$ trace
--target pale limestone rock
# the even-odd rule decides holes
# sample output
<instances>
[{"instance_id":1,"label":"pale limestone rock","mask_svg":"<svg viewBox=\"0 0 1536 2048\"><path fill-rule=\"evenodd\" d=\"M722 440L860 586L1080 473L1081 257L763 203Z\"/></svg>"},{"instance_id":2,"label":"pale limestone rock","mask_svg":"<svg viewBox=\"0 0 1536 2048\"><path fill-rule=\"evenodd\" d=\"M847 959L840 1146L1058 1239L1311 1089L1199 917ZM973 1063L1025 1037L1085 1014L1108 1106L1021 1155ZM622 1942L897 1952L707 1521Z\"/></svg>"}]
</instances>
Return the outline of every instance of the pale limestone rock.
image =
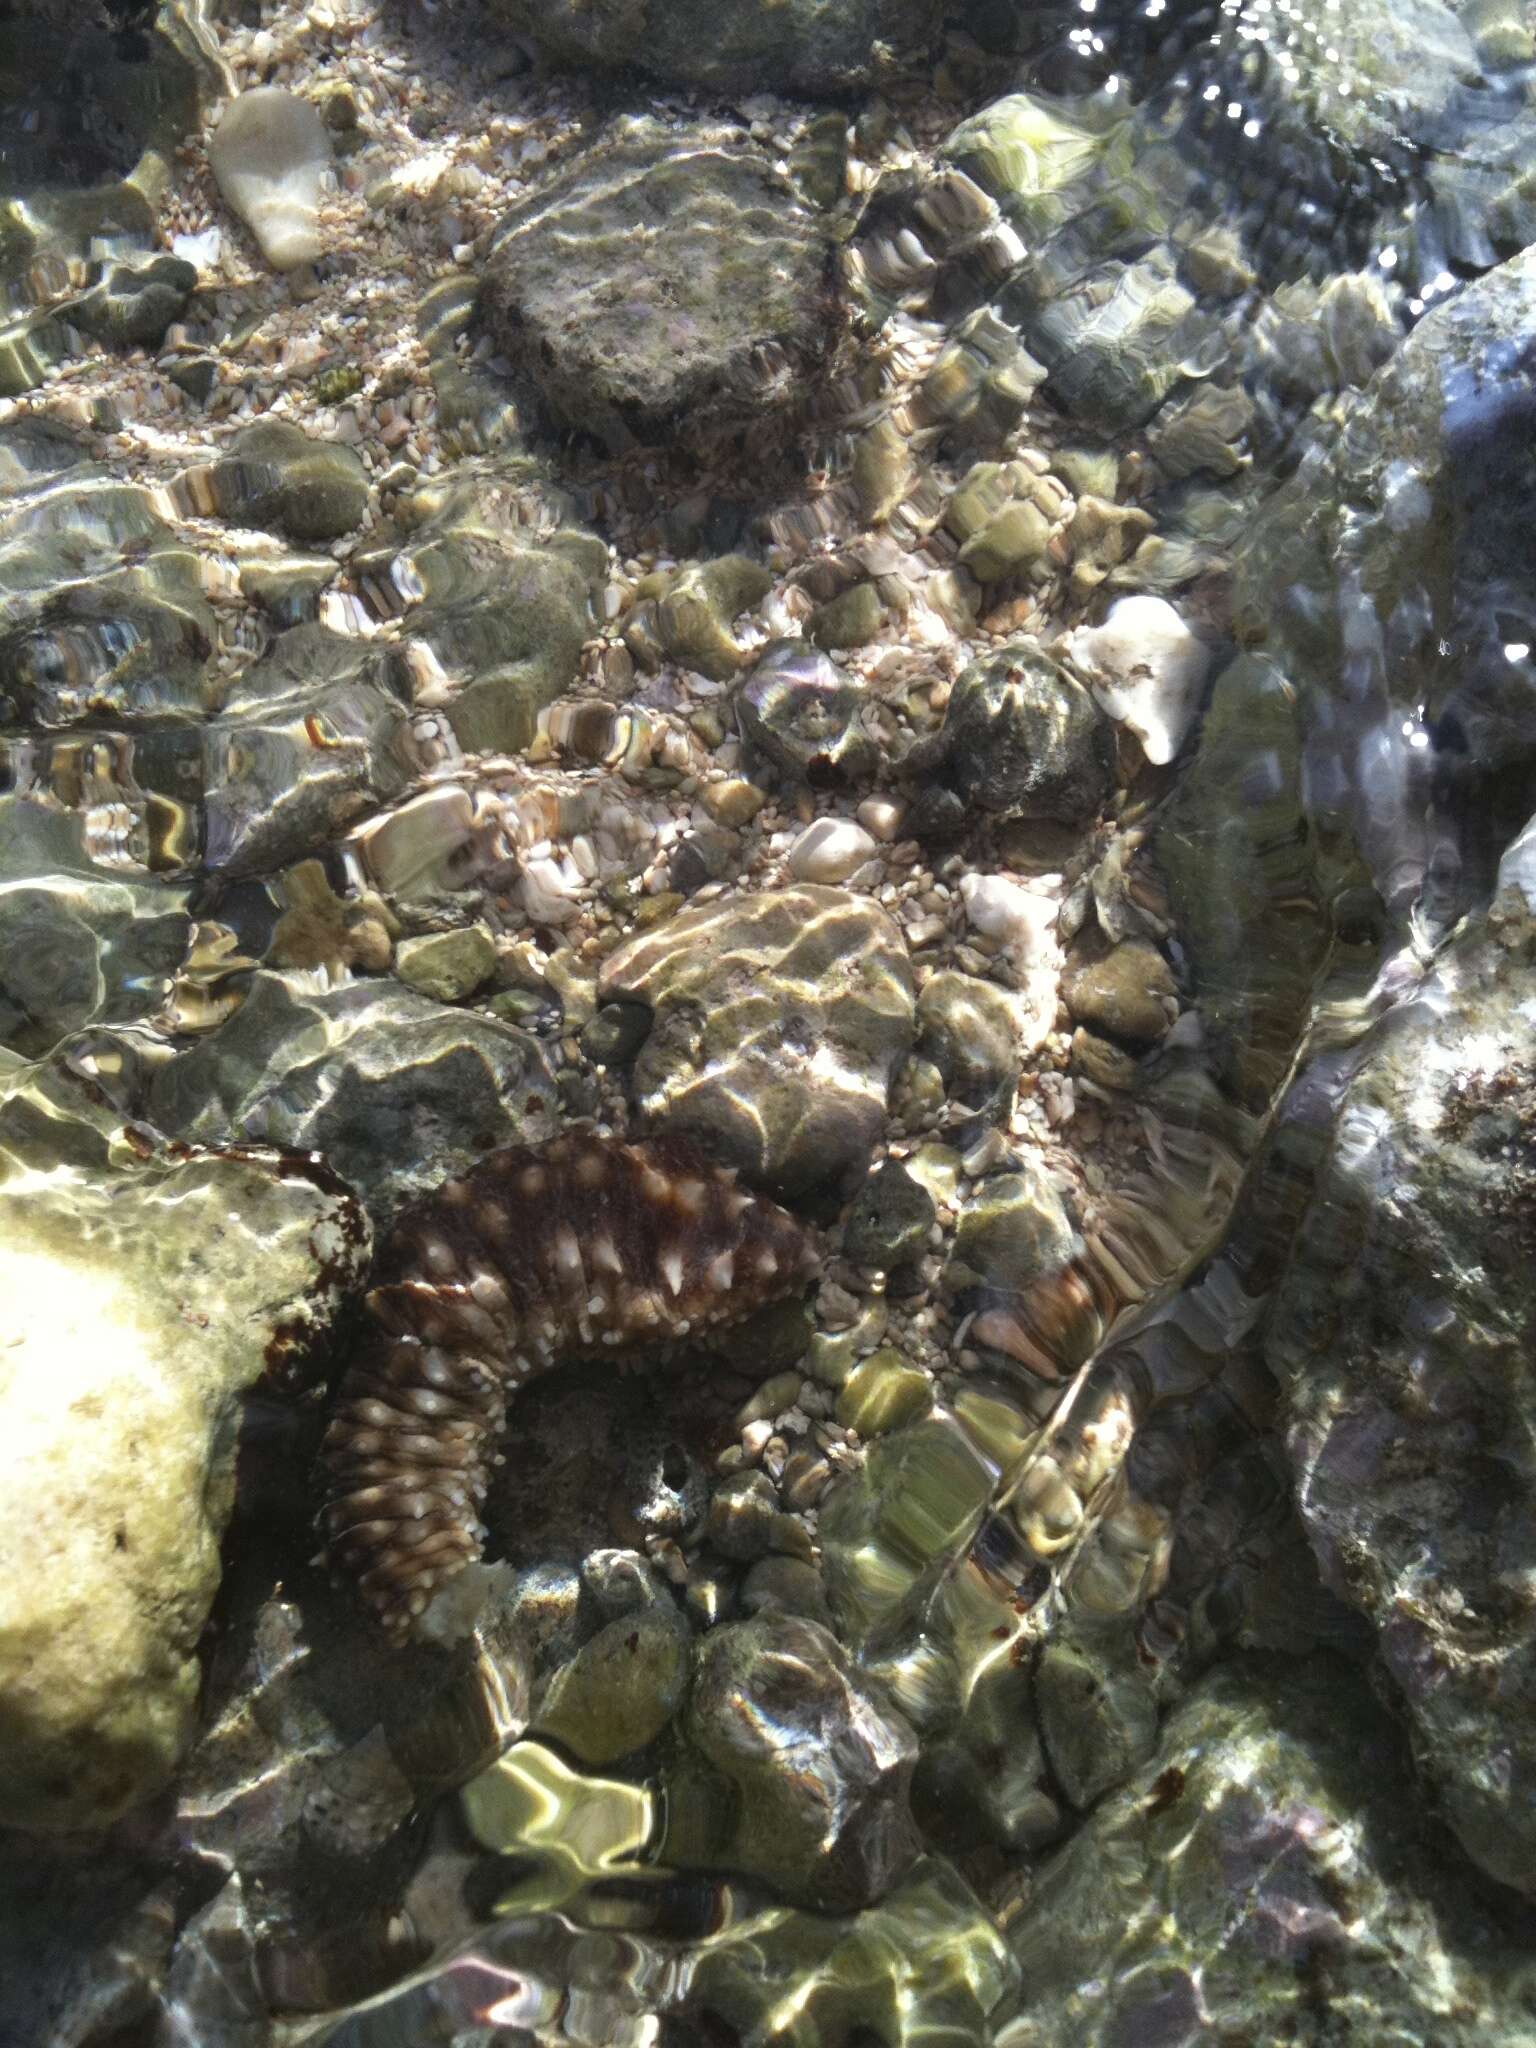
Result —
<instances>
[{"instance_id":1,"label":"pale limestone rock","mask_svg":"<svg viewBox=\"0 0 1536 2048\"><path fill-rule=\"evenodd\" d=\"M1058 649L1084 679L1104 715L1126 725L1140 741L1149 763L1164 765L1176 758L1200 706L1202 691L1214 659L1214 648L1197 636L1175 608L1160 596L1134 595L1117 600L1100 626L1079 628L1066 636Z\"/></svg>"},{"instance_id":2,"label":"pale limestone rock","mask_svg":"<svg viewBox=\"0 0 1536 2048\"><path fill-rule=\"evenodd\" d=\"M191 1734L200 1678L196 1648L220 1579L220 1543L232 1506L240 1394L263 1377L284 1378L323 1333L367 1259L368 1229L356 1202L324 1174L270 1153L142 1158L95 1136L99 1162L40 1168L4 1151L0 1130L0 1296L6 1303L0 1367L0 1715L0 1821L47 1832L105 1825L164 1786Z\"/></svg>"},{"instance_id":3,"label":"pale limestone rock","mask_svg":"<svg viewBox=\"0 0 1536 2048\"><path fill-rule=\"evenodd\" d=\"M228 103L208 143L209 162L226 203L249 227L267 260L280 271L317 259L324 247L317 222L325 175L332 161L331 144L320 115L310 102L279 87L263 86L241 93Z\"/></svg>"}]
</instances>

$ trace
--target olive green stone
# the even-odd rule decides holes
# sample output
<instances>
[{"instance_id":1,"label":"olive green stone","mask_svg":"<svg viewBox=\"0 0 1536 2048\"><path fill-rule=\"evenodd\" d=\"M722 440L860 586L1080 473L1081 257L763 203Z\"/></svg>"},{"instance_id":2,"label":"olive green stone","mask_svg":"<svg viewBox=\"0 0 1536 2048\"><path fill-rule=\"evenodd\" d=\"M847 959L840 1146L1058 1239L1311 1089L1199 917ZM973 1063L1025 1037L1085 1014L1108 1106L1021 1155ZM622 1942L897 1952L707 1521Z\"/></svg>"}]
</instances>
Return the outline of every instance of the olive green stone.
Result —
<instances>
[{"instance_id":1,"label":"olive green stone","mask_svg":"<svg viewBox=\"0 0 1536 2048\"><path fill-rule=\"evenodd\" d=\"M842 1386L861 1354L868 1352L884 1333L888 1314L882 1302L870 1302L849 1329L836 1332L817 1332L806 1351L804 1363L807 1374L822 1384L835 1389Z\"/></svg>"},{"instance_id":2,"label":"olive green stone","mask_svg":"<svg viewBox=\"0 0 1536 2048\"><path fill-rule=\"evenodd\" d=\"M888 417L865 430L854 446L851 468L852 481L862 518L871 525L880 523L895 510L915 481L916 471L906 438Z\"/></svg>"},{"instance_id":3,"label":"olive green stone","mask_svg":"<svg viewBox=\"0 0 1536 2048\"><path fill-rule=\"evenodd\" d=\"M732 620L758 602L772 586L772 575L761 565L737 554L685 569L668 579L652 603L640 607L663 650L675 661L715 681L729 681L748 658L730 632Z\"/></svg>"},{"instance_id":4,"label":"olive green stone","mask_svg":"<svg viewBox=\"0 0 1536 2048\"><path fill-rule=\"evenodd\" d=\"M1135 1058L1123 1048L1080 1025L1072 1036L1071 1049L1073 1071L1082 1073L1086 1078L1107 1089L1124 1090L1132 1085L1138 1070Z\"/></svg>"},{"instance_id":5,"label":"olive green stone","mask_svg":"<svg viewBox=\"0 0 1536 2048\"><path fill-rule=\"evenodd\" d=\"M290 422L264 418L237 435L229 455L212 466L208 479L217 512L226 520L281 530L301 541L326 541L354 531L361 522L368 502L368 479L360 458L351 448L312 437Z\"/></svg>"},{"instance_id":6,"label":"olive green stone","mask_svg":"<svg viewBox=\"0 0 1536 2048\"><path fill-rule=\"evenodd\" d=\"M1042 554L1051 534L1051 523L1033 503L1016 503L1007 507L961 550L960 560L982 584L1000 581L1021 571Z\"/></svg>"},{"instance_id":7,"label":"olive green stone","mask_svg":"<svg viewBox=\"0 0 1536 2048\"><path fill-rule=\"evenodd\" d=\"M891 1348L883 1348L857 1364L844 1383L838 1397L835 1413L838 1423L866 1437L880 1436L925 1413L933 1404L933 1388L926 1375Z\"/></svg>"},{"instance_id":8,"label":"olive green stone","mask_svg":"<svg viewBox=\"0 0 1536 2048\"><path fill-rule=\"evenodd\" d=\"M763 1555L771 1548L780 1514L774 1487L765 1474L751 1470L731 1476L718 1486L711 1501L705 1528L705 1540L721 1555L741 1563Z\"/></svg>"},{"instance_id":9,"label":"olive green stone","mask_svg":"<svg viewBox=\"0 0 1536 2048\"><path fill-rule=\"evenodd\" d=\"M336 404L353 395L361 389L364 381L363 371L354 364L334 365L319 373L314 380L312 390L318 402L325 405Z\"/></svg>"},{"instance_id":10,"label":"olive green stone","mask_svg":"<svg viewBox=\"0 0 1536 2048\"><path fill-rule=\"evenodd\" d=\"M1067 1261L1075 1242L1071 1221L1056 1186L1042 1167L1033 1166L1026 1172L994 1175L980 1184L961 1215L944 1277L949 1290L979 1284L1009 1292L1019 1292Z\"/></svg>"},{"instance_id":11,"label":"olive green stone","mask_svg":"<svg viewBox=\"0 0 1536 2048\"><path fill-rule=\"evenodd\" d=\"M556 1671L530 1731L555 1741L587 1764L602 1765L646 1746L661 1732L683 1700L689 1663L688 1631L669 1602L657 1604L612 1620Z\"/></svg>"},{"instance_id":12,"label":"olive green stone","mask_svg":"<svg viewBox=\"0 0 1536 2048\"><path fill-rule=\"evenodd\" d=\"M484 925L474 925L467 928L402 940L396 949L396 972L401 980L421 992L447 1004L463 1000L484 983L496 969L497 955L492 935Z\"/></svg>"},{"instance_id":13,"label":"olive green stone","mask_svg":"<svg viewBox=\"0 0 1536 2048\"><path fill-rule=\"evenodd\" d=\"M1162 1038L1170 1025L1165 1003L1176 994L1171 968L1160 952L1145 940L1126 940L1097 961L1070 962L1062 983L1062 996L1075 1020L1134 1043L1152 1043Z\"/></svg>"},{"instance_id":14,"label":"olive green stone","mask_svg":"<svg viewBox=\"0 0 1536 2048\"><path fill-rule=\"evenodd\" d=\"M844 1248L850 1259L883 1270L890 1270L919 1256L937 1216L935 1205L927 1190L898 1162L888 1161L869 1177L856 1200L844 1230Z\"/></svg>"},{"instance_id":15,"label":"olive green stone","mask_svg":"<svg viewBox=\"0 0 1536 2048\"><path fill-rule=\"evenodd\" d=\"M1126 1777L1151 1755L1156 1741L1158 1710L1150 1684L1134 1661L1134 1649L1118 1656L1058 1639L1046 1645L1036 1673L1035 1690L1042 1733L1054 1772L1073 1805L1083 1810Z\"/></svg>"},{"instance_id":16,"label":"olive green stone","mask_svg":"<svg viewBox=\"0 0 1536 2048\"><path fill-rule=\"evenodd\" d=\"M808 625L808 635L817 645L830 649L860 646L873 638L885 618L885 609L874 583L865 582L856 585L818 608L812 615Z\"/></svg>"}]
</instances>

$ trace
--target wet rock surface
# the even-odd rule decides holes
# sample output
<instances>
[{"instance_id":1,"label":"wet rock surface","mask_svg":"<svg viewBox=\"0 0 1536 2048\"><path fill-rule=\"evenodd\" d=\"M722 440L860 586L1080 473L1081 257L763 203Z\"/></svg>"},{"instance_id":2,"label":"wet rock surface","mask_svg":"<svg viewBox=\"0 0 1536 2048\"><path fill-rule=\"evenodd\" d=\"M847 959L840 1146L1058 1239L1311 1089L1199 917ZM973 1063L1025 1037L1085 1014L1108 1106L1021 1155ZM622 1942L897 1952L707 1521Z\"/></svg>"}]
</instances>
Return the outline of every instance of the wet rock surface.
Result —
<instances>
[{"instance_id":1,"label":"wet rock surface","mask_svg":"<svg viewBox=\"0 0 1536 2048\"><path fill-rule=\"evenodd\" d=\"M1286 1391L1287 1440L1306 1526L1328 1585L1372 1622L1383 1663L1404 1703L1417 1757L1447 1821L1475 1862L1505 1883L1529 1892L1535 1755L1527 1739L1536 1674L1536 1632L1523 1593L1523 1549L1531 1512L1526 1480L1507 1452L1530 1432L1534 1386L1526 1266L1532 1163L1533 1076L1524 1051L1533 928L1526 874L1498 897L1487 929L1451 947L1419 996L1354 1073L1270 1323L1266 1349Z\"/></svg>"},{"instance_id":2,"label":"wet rock surface","mask_svg":"<svg viewBox=\"0 0 1536 2048\"><path fill-rule=\"evenodd\" d=\"M601 989L608 998L646 1004L655 1020L634 1064L634 1087L644 1113L697 1137L757 1180L795 1191L838 1177L865 1159L880 1124L891 1075L913 1036L913 998L907 953L896 929L870 901L843 890L806 886L685 911L615 953L602 970Z\"/></svg>"},{"instance_id":3,"label":"wet rock surface","mask_svg":"<svg viewBox=\"0 0 1536 2048\"><path fill-rule=\"evenodd\" d=\"M537 392L555 424L597 434L613 448L674 435L700 440L713 427L739 426L795 403L836 340L834 302L827 288L831 249L823 228L770 158L725 131L703 127L682 136L643 116L622 119L604 144L510 213L497 230L482 286L485 314L502 352Z\"/></svg>"},{"instance_id":4,"label":"wet rock surface","mask_svg":"<svg viewBox=\"0 0 1536 2048\"><path fill-rule=\"evenodd\" d=\"M318 6L167 6L10 38L0 314L0 1113L8 1202L133 1250L84 1274L147 1319L99 1370L145 1365L137 1408L71 1420L105 1477L17 1597L97 1587L111 1658L132 1561L103 1517L155 1403L270 1327L265 1296L234 1332L164 1275L190 1227L208 1286L256 1287L299 1230L261 1176L272 1142L304 1149L301 1182L378 1225L438 1189L376 1423L435 1471L464 1420L426 1347L452 1324L471 1402L506 1399L472 1564L396 1653L316 1566L314 1450L359 1359L361 1253L245 1391L207 1386L164 1552L199 1585L123 1723L153 1793L111 1826L10 1836L0 1980L25 2047L457 2040L496 2022L534 2038L991 2048L998 2039L1523 2039L1529 1999L1523 1118L1528 909L1501 857L1536 805L1529 741L1529 25L1505 0L1229 11L801 4ZM570 1128L695 1142L786 1197L817 1251L804 1288L745 1320L615 1360L597 1270L648 1219L658 1316L683 1283L700 1196L685 1170L583 1233L561 1367L522 1389L495 1272L448 1275L460 1237L451 1179L493 1147ZM75 1624L54 1702L86 1730L67 1790L98 1820L125 1784ZM25 1358L86 1323L87 1283L7 1295ZM409 1548L439 1531L413 1489L383 1487L376 1533ZM760 1277L720 1259L702 1283L722 1309ZM228 1182L181 1202L210 1145Z\"/></svg>"},{"instance_id":5,"label":"wet rock surface","mask_svg":"<svg viewBox=\"0 0 1536 2048\"><path fill-rule=\"evenodd\" d=\"M539 1045L524 1032L485 1016L460 1013L406 988L357 982L315 995L289 986L282 976L264 973L230 1022L166 1067L154 1078L149 1107L166 1126L208 1143L255 1139L320 1151L332 1160L380 1220L439 1181L448 1160L464 1165L499 1144L548 1136L556 1121L554 1084Z\"/></svg>"},{"instance_id":6,"label":"wet rock surface","mask_svg":"<svg viewBox=\"0 0 1536 2048\"><path fill-rule=\"evenodd\" d=\"M859 0L847 7L830 0L791 0L788 6L765 5L763 0L726 0L725 6L706 9L689 0L677 7L609 0L595 7L559 0L552 6L530 6L527 0L496 0L500 13L513 27L531 32L557 61L640 68L667 83L712 89L783 91L831 95L872 81L897 53L918 54L934 32L935 12L927 0Z\"/></svg>"},{"instance_id":7,"label":"wet rock surface","mask_svg":"<svg viewBox=\"0 0 1536 2048\"><path fill-rule=\"evenodd\" d=\"M816 1624L782 1613L770 1612L713 1632L700 1647L688 1710L690 1745L732 1786L736 1813L720 1860L752 1873L791 1899L824 1911L864 1906L885 1895L913 1862L919 1845L906 1800L916 1746L910 1730L863 1686L834 1636Z\"/></svg>"},{"instance_id":8,"label":"wet rock surface","mask_svg":"<svg viewBox=\"0 0 1536 2048\"><path fill-rule=\"evenodd\" d=\"M1052 2042L1067 2025L1089 2043L1188 2038L1202 2029L1256 2027L1275 2033L1337 2022L1355 2006L1367 2006L1383 2038L1471 2041L1520 2025L1529 1972L1517 1934L1478 1933L1476 1912L1449 1886L1432 1837L1416 1825L1400 1735L1347 1666L1321 1667L1312 1676L1241 1664L1212 1678L1170 1719L1156 1757L1096 1811L1078 1838L1047 1864L1009 1945L1036 1993L1030 2008L998 2037L1009 2048Z\"/></svg>"},{"instance_id":9,"label":"wet rock surface","mask_svg":"<svg viewBox=\"0 0 1536 2048\"><path fill-rule=\"evenodd\" d=\"M955 683L934 757L920 756L921 768L939 767L964 805L998 817L1074 822L1092 814L1109 788L1102 721L1086 691L1038 649L1021 646L990 655L966 670Z\"/></svg>"},{"instance_id":10,"label":"wet rock surface","mask_svg":"<svg viewBox=\"0 0 1536 2048\"><path fill-rule=\"evenodd\" d=\"M78 1121L69 1162L45 1194L28 1182L63 1104L13 1091L0 1108L0 1157L9 1325L6 1374L8 1521L0 1634L0 1719L7 1730L3 1820L42 1831L99 1827L162 1790L192 1737L199 1699L198 1643L220 1579L219 1545L234 1502L236 1424L241 1394L263 1380L276 1386L300 1378L366 1266L370 1232L355 1199L316 1164L266 1151L190 1154L116 1144L104 1118Z\"/></svg>"}]
</instances>

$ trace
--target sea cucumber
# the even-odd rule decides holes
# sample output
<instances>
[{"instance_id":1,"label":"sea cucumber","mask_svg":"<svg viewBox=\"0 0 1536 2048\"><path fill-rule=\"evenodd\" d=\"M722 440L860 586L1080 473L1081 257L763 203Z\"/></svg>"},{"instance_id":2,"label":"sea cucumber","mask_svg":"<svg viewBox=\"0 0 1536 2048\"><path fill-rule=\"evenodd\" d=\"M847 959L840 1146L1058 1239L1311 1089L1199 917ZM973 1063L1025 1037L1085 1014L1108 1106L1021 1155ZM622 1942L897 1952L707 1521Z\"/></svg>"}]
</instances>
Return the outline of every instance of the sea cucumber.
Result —
<instances>
[{"instance_id":1,"label":"sea cucumber","mask_svg":"<svg viewBox=\"0 0 1536 2048\"><path fill-rule=\"evenodd\" d=\"M320 1519L332 1570L354 1580L362 1602L392 1638L404 1639L441 1585L480 1555L485 1533L479 1514L506 1425L508 1396L525 1380L585 1351L664 1345L734 1320L804 1284L814 1268L812 1241L788 1211L748 1192L684 1141L666 1136L629 1144L593 1133L567 1132L542 1147L498 1150L402 1214L381 1248L367 1305L376 1328L344 1378L322 1448L325 1497Z\"/></svg>"}]
</instances>

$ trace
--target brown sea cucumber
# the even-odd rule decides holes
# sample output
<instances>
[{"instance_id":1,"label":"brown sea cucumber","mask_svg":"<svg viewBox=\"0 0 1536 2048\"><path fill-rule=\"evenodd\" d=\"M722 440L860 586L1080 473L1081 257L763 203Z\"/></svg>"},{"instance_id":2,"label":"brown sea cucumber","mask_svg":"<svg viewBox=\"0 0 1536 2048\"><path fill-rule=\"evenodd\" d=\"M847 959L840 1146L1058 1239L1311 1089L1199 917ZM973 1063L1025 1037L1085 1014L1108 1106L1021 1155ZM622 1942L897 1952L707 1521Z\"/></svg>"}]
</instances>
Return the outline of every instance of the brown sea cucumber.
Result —
<instances>
[{"instance_id":1,"label":"brown sea cucumber","mask_svg":"<svg viewBox=\"0 0 1536 2048\"><path fill-rule=\"evenodd\" d=\"M367 1304L376 1328L345 1375L322 1449L325 1495L321 1521L332 1569L354 1580L364 1605L390 1634L403 1639L441 1585L480 1554L485 1534L479 1515L506 1423L508 1398L525 1380L583 1352L664 1345L735 1320L806 1283L815 1260L809 1236L786 1210L748 1192L684 1141L665 1136L631 1144L589 1132L569 1132L540 1147L499 1150L403 1213L381 1247Z\"/></svg>"}]
</instances>

